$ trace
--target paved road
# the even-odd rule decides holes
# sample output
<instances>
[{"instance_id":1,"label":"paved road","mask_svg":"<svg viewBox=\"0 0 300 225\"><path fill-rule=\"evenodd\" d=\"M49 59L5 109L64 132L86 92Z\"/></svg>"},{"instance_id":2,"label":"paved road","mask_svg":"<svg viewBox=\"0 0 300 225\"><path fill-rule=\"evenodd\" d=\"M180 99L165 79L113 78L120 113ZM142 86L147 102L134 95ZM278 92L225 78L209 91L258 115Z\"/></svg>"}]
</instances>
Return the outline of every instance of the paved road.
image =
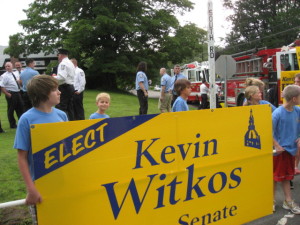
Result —
<instances>
[{"instance_id":1,"label":"paved road","mask_svg":"<svg viewBox=\"0 0 300 225\"><path fill-rule=\"evenodd\" d=\"M300 225L300 215L295 215L289 212L289 211L282 208L282 204L284 200L283 193L280 185L277 186L276 195L276 200L277 204L276 205L276 212L270 215L256 220L249 223L246 224L248 225ZM293 196L298 204L300 203L300 176L296 176L294 179L294 188L292 191Z\"/></svg>"},{"instance_id":2,"label":"paved road","mask_svg":"<svg viewBox=\"0 0 300 225\"><path fill-rule=\"evenodd\" d=\"M151 98L159 98L160 94L160 91L158 91L148 90L148 97ZM129 90L129 92L135 95L136 95L136 90L132 89L133 90Z\"/></svg>"}]
</instances>

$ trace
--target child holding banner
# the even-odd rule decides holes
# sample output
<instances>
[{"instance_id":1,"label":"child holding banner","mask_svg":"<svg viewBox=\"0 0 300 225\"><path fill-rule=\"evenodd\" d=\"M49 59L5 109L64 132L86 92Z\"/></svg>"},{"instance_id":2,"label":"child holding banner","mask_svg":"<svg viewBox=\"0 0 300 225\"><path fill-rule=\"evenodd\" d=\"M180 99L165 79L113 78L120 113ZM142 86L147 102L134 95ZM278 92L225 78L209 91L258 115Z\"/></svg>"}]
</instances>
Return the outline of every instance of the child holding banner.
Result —
<instances>
[{"instance_id":1,"label":"child holding banner","mask_svg":"<svg viewBox=\"0 0 300 225\"><path fill-rule=\"evenodd\" d=\"M20 118L17 129L14 144L14 148L18 150L18 163L20 171L25 183L27 191L26 204L30 205L34 205L42 202L42 198L34 183L35 178L32 157L30 126L33 124L37 124L59 122L67 121L67 114L60 110L53 107L60 102L60 92L58 89L58 83L56 79L50 76L44 75L39 75L32 78L27 85L27 93L32 103L33 107L23 114ZM36 217L36 210L34 206L30 206L30 210L34 224L37 224Z\"/></svg>"},{"instance_id":2,"label":"child holding banner","mask_svg":"<svg viewBox=\"0 0 300 225\"><path fill-rule=\"evenodd\" d=\"M191 82L186 79L180 79L176 81L174 85L174 89L179 97L176 99L174 103L172 108L172 112L184 111L188 111L189 109L187 103L187 99L191 92Z\"/></svg>"},{"instance_id":3,"label":"child holding banner","mask_svg":"<svg viewBox=\"0 0 300 225\"><path fill-rule=\"evenodd\" d=\"M108 108L110 105L110 95L107 93L101 93L96 96L96 105L98 106L98 110L94 113L90 115L89 119L97 119L104 118L108 118L110 117L106 114L105 113Z\"/></svg>"},{"instance_id":4,"label":"child holding banner","mask_svg":"<svg viewBox=\"0 0 300 225\"><path fill-rule=\"evenodd\" d=\"M296 85L289 85L284 88L283 92L283 96L285 100L286 100L284 104L275 110L272 115L273 127L273 142L276 153L273 157L273 168L274 190L274 195L275 197L276 182L281 182L283 190L285 196L285 200L283 204L283 208L289 210L295 214L300 214L300 208L292 199L290 187L290 180L294 179L295 163L295 156L297 152L297 149L300 145L300 139L298 138L300 121L300 108L295 105L300 105L300 87ZM273 210L275 211L275 205Z\"/></svg>"}]
</instances>

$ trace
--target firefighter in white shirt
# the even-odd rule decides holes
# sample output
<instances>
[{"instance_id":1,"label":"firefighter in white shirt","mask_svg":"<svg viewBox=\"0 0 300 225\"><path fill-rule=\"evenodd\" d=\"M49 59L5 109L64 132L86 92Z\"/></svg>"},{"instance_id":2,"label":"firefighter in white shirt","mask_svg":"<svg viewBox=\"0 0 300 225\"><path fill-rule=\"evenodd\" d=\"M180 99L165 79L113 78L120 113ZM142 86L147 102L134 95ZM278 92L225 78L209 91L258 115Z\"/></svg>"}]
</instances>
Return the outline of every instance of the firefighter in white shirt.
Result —
<instances>
[{"instance_id":1,"label":"firefighter in white shirt","mask_svg":"<svg viewBox=\"0 0 300 225\"><path fill-rule=\"evenodd\" d=\"M74 114L74 120L84 120L85 118L84 114L83 99L83 93L85 89L86 80L84 71L80 68L78 67L78 63L76 59L75 58L71 59L71 60L75 67L74 90L73 102Z\"/></svg>"},{"instance_id":2,"label":"firefighter in white shirt","mask_svg":"<svg viewBox=\"0 0 300 225\"><path fill-rule=\"evenodd\" d=\"M209 105L208 102L208 92L209 94L208 84L204 78L202 81L202 84L200 86L201 104L200 106L199 104L199 109L207 109Z\"/></svg>"},{"instance_id":3,"label":"firefighter in white shirt","mask_svg":"<svg viewBox=\"0 0 300 225\"><path fill-rule=\"evenodd\" d=\"M75 68L73 64L68 57L69 52L65 49L59 49L58 52L58 61L60 62L58 66L57 73L58 74L53 74L52 76L58 80L59 84L59 91L61 92L60 103L55 107L63 111L68 115L68 119L71 120L69 121L74 120L73 103L74 86Z\"/></svg>"}]
</instances>

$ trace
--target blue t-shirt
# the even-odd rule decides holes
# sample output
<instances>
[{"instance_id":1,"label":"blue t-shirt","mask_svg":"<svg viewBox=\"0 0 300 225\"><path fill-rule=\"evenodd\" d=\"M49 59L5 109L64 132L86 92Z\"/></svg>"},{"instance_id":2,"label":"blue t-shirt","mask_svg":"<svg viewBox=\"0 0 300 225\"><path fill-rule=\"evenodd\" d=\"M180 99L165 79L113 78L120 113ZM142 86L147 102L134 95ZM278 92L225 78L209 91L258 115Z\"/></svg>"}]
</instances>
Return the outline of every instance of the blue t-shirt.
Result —
<instances>
[{"instance_id":1,"label":"blue t-shirt","mask_svg":"<svg viewBox=\"0 0 300 225\"><path fill-rule=\"evenodd\" d=\"M296 106L293 107L293 111L288 111L282 106L280 106L274 111L272 115L273 131L273 136L274 138L279 144L281 146L292 155L296 155L297 151L297 143L295 142L298 137L300 129L299 130L300 126L299 120L300 116L300 108Z\"/></svg>"},{"instance_id":2,"label":"blue t-shirt","mask_svg":"<svg viewBox=\"0 0 300 225\"><path fill-rule=\"evenodd\" d=\"M143 82L145 89L146 90L148 90L149 89L147 76L146 75L144 72L140 71L138 71L136 75L136 90L140 90L140 88L139 83L142 82Z\"/></svg>"},{"instance_id":3,"label":"blue t-shirt","mask_svg":"<svg viewBox=\"0 0 300 225\"><path fill-rule=\"evenodd\" d=\"M272 110L272 112L274 112L276 108L274 105L269 102L265 100L261 100L260 99L259 104L269 104L271 106Z\"/></svg>"},{"instance_id":4,"label":"blue t-shirt","mask_svg":"<svg viewBox=\"0 0 300 225\"><path fill-rule=\"evenodd\" d=\"M274 105L269 102L265 100L259 100L259 104L269 104L271 107L273 113L276 108ZM244 104L247 100L246 97L245 99L244 97Z\"/></svg>"},{"instance_id":5,"label":"blue t-shirt","mask_svg":"<svg viewBox=\"0 0 300 225\"><path fill-rule=\"evenodd\" d=\"M178 95L177 94L174 89L174 85L177 80L182 79L186 79L188 78L184 75L180 73L180 74L175 75L170 79L172 79L171 82L171 90L173 90L172 94L173 93L174 95Z\"/></svg>"},{"instance_id":6,"label":"blue t-shirt","mask_svg":"<svg viewBox=\"0 0 300 225\"><path fill-rule=\"evenodd\" d=\"M172 108L172 112L184 111L188 111L189 110L186 100L184 100L180 95L175 101Z\"/></svg>"},{"instance_id":7,"label":"blue t-shirt","mask_svg":"<svg viewBox=\"0 0 300 225\"><path fill-rule=\"evenodd\" d=\"M48 113L42 112L37 109L33 107L27 111L21 116L17 127L16 134L14 142L14 148L17 149L28 151L28 163L32 179L34 180L33 166L32 155L31 137L30 130L30 126L33 124L41 124L48 123L61 122L68 121L68 119L66 113L58 109L54 108L52 108L52 112Z\"/></svg>"},{"instance_id":8,"label":"blue t-shirt","mask_svg":"<svg viewBox=\"0 0 300 225\"><path fill-rule=\"evenodd\" d=\"M22 90L26 92L27 90L27 85L28 81L34 77L34 76L39 74L39 72L29 67L26 67L24 71L22 71L20 78L22 82Z\"/></svg>"},{"instance_id":9,"label":"blue t-shirt","mask_svg":"<svg viewBox=\"0 0 300 225\"><path fill-rule=\"evenodd\" d=\"M167 74L164 74L161 78L161 86L165 86L165 93L166 93L170 90L172 82L172 78Z\"/></svg>"},{"instance_id":10,"label":"blue t-shirt","mask_svg":"<svg viewBox=\"0 0 300 225\"><path fill-rule=\"evenodd\" d=\"M107 118L111 118L106 114L99 114L98 112L94 112L96 113L91 114L89 118L90 119L96 119Z\"/></svg>"}]
</instances>

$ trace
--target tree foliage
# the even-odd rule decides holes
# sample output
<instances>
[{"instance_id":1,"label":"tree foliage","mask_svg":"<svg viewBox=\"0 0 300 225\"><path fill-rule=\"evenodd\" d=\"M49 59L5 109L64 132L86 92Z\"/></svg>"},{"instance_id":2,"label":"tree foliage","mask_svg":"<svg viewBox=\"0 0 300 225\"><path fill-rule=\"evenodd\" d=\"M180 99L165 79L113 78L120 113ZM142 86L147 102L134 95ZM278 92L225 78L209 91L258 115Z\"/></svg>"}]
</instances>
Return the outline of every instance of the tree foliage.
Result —
<instances>
[{"instance_id":1,"label":"tree foliage","mask_svg":"<svg viewBox=\"0 0 300 225\"><path fill-rule=\"evenodd\" d=\"M224 6L227 8L232 9L234 13L228 18L232 23L233 29L225 39L228 44L227 49L233 52L241 51L257 47L257 48L262 47L275 48L287 45L294 41L300 29L300 1L288 0L238 0L233 3L232 0L224 0Z\"/></svg>"},{"instance_id":2,"label":"tree foliage","mask_svg":"<svg viewBox=\"0 0 300 225\"><path fill-rule=\"evenodd\" d=\"M23 35L20 33L19 33L9 36L9 47L8 47L4 49L4 54L6 54L10 55L10 56L15 58L19 58L19 57L23 52L24 54L25 44L23 42Z\"/></svg>"},{"instance_id":3,"label":"tree foliage","mask_svg":"<svg viewBox=\"0 0 300 225\"><path fill-rule=\"evenodd\" d=\"M177 29L173 37L168 37L168 39L165 43L163 50L172 62L178 64L183 63L187 63L196 60L194 59L199 59L199 61L203 61L207 60L207 43L206 45L207 37L207 32L202 29L198 28L196 25L191 23ZM204 55L205 52L205 57Z\"/></svg>"},{"instance_id":4,"label":"tree foliage","mask_svg":"<svg viewBox=\"0 0 300 225\"><path fill-rule=\"evenodd\" d=\"M41 51L48 53L54 52L57 48L62 47L69 49L72 57L76 57L83 67L87 68L86 74L90 77L90 85L111 87L115 87L117 83L134 82L135 69L139 61L147 61L150 77L156 75L159 66L165 66L167 62L178 63L198 55L202 48L205 32L191 24L180 28L176 15L184 13L192 8L192 3L188 0L108 0L38 0L33 2L25 12L28 18L19 22L23 27L26 33L23 40L26 45L25 53L37 53Z\"/></svg>"}]
</instances>

